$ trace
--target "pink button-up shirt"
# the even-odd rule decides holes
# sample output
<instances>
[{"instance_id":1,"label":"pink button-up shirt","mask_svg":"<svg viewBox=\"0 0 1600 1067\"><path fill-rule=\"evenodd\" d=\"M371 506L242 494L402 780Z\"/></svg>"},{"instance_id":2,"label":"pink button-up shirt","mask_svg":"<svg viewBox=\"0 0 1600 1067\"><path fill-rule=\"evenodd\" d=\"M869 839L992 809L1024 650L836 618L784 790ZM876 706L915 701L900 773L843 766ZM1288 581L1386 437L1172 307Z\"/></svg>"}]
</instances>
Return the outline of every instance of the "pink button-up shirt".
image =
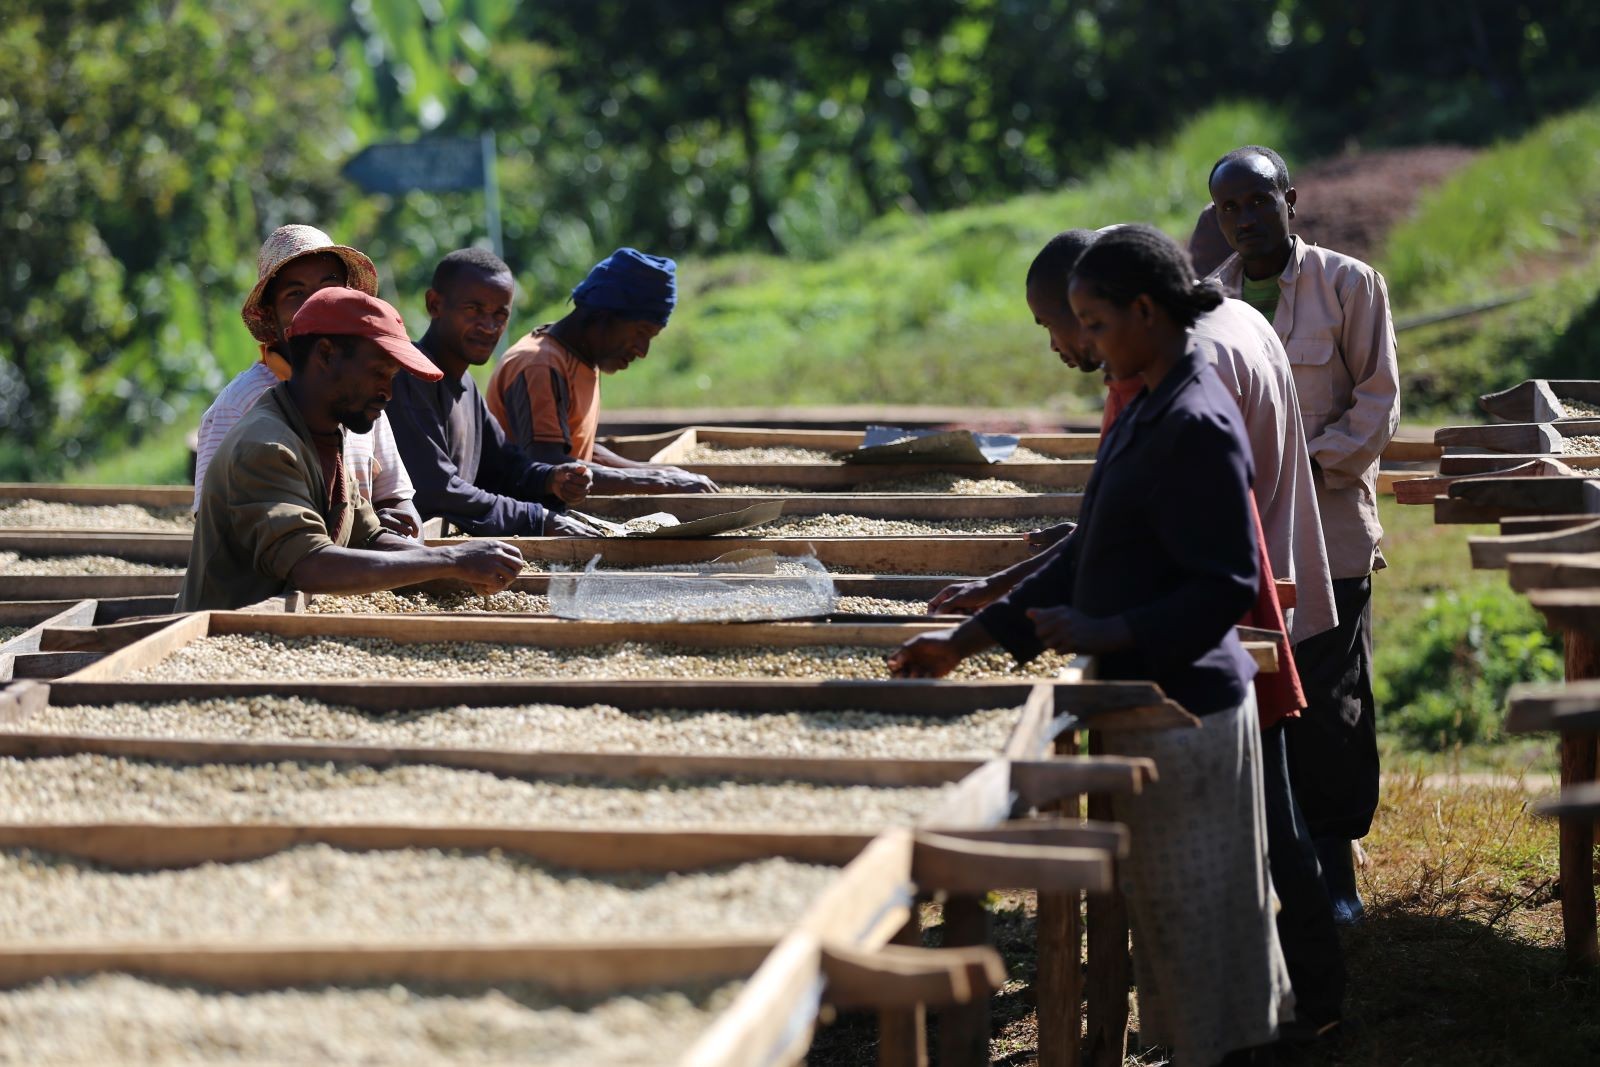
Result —
<instances>
[{"instance_id":1,"label":"pink button-up shirt","mask_svg":"<svg viewBox=\"0 0 1600 1067\"><path fill-rule=\"evenodd\" d=\"M1396 342L1385 282L1378 272L1359 260L1291 238L1291 256L1279 280L1281 297L1272 323L1291 364L1309 454L1317 467L1315 481L1331 575L1336 579L1363 577L1384 564L1380 548L1382 531L1377 512L1377 477L1380 455L1399 425L1399 390ZM1240 295L1244 264L1235 253L1212 274L1232 297Z\"/></svg>"}]
</instances>

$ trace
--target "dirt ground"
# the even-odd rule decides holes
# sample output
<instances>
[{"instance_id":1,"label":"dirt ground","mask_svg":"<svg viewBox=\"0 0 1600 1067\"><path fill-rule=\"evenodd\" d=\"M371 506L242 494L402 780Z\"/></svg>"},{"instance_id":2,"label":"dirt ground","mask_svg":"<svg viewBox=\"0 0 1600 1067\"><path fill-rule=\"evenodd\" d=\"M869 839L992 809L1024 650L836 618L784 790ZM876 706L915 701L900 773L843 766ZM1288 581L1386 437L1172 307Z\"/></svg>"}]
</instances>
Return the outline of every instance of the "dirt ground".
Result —
<instances>
[{"instance_id":1,"label":"dirt ground","mask_svg":"<svg viewBox=\"0 0 1600 1067\"><path fill-rule=\"evenodd\" d=\"M1428 146L1367 152L1322 160L1297 170L1291 167L1291 183L1298 191L1295 228L1304 238L1371 263L1378 255L1387 231L1408 214L1423 191L1439 183L1475 156L1471 149L1449 146Z\"/></svg>"}]
</instances>

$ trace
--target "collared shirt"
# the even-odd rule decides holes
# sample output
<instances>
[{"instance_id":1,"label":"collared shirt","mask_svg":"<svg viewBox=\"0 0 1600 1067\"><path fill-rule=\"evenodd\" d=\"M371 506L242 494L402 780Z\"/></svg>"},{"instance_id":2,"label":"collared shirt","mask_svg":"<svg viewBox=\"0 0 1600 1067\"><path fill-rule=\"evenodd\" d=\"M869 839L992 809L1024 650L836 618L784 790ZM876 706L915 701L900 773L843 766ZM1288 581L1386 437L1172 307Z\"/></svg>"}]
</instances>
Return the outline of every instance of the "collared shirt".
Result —
<instances>
[{"instance_id":1,"label":"collared shirt","mask_svg":"<svg viewBox=\"0 0 1600 1067\"><path fill-rule=\"evenodd\" d=\"M1241 705L1256 671L1234 629L1256 599L1259 583L1259 552L1250 500L1252 461L1238 409L1200 354L1186 353L1153 392L1142 393L1114 423L1099 452L1081 507L1079 525L1045 566L976 617L991 636L1020 659L1034 658L1042 649L1027 609L1067 604L1095 618L1122 617L1133 635L1133 648L1097 657L1100 676L1111 680L1154 680L1172 698L1199 716Z\"/></svg>"},{"instance_id":2,"label":"collared shirt","mask_svg":"<svg viewBox=\"0 0 1600 1067\"><path fill-rule=\"evenodd\" d=\"M179 612L239 608L287 591L292 568L311 553L327 546L365 547L383 531L369 502L355 495L348 473L342 502L328 490L316 444L286 384L274 385L219 443L204 485L185 580L176 605Z\"/></svg>"},{"instance_id":3,"label":"collared shirt","mask_svg":"<svg viewBox=\"0 0 1600 1067\"><path fill-rule=\"evenodd\" d=\"M344 463L362 497L370 501L385 503L413 499L414 489L401 458L390 423L385 415L380 415L368 433L345 432ZM202 416L198 437L193 511L198 513L205 474L222 439L279 379L265 363L257 362L238 375L226 386Z\"/></svg>"},{"instance_id":4,"label":"collared shirt","mask_svg":"<svg viewBox=\"0 0 1600 1067\"><path fill-rule=\"evenodd\" d=\"M1278 281L1282 294L1272 323L1291 364L1309 452L1314 462L1318 496L1332 578L1362 577L1385 564L1380 549L1382 531L1377 512L1377 478L1380 455L1399 425L1399 387L1395 337L1385 282L1376 270L1356 259L1312 245L1292 236L1290 260ZM1244 265L1236 253L1212 274L1230 295L1240 295Z\"/></svg>"},{"instance_id":5,"label":"collared shirt","mask_svg":"<svg viewBox=\"0 0 1600 1067\"><path fill-rule=\"evenodd\" d=\"M509 348L490 379L486 399L490 410L513 443L526 449L535 444L559 446L569 457L586 462L592 460L600 416L600 376L597 369L588 365L552 336L547 325L541 326Z\"/></svg>"},{"instance_id":6,"label":"collared shirt","mask_svg":"<svg viewBox=\"0 0 1600 1067\"><path fill-rule=\"evenodd\" d=\"M1290 638L1295 643L1335 627L1337 620L1329 563L1315 485L1292 372L1284 348L1269 322L1244 302L1228 298L1217 308L1202 316L1189 331L1190 347L1212 363L1241 413L1254 464L1254 488L1274 574L1295 581L1297 604L1290 616Z\"/></svg>"},{"instance_id":7,"label":"collared shirt","mask_svg":"<svg viewBox=\"0 0 1600 1067\"><path fill-rule=\"evenodd\" d=\"M469 373L431 383L405 373L395 375L390 410L402 456L416 486L415 503L424 519L439 517L470 534L492 536L542 536L548 507L559 511L559 501L540 502L553 467L533 460L507 441Z\"/></svg>"}]
</instances>

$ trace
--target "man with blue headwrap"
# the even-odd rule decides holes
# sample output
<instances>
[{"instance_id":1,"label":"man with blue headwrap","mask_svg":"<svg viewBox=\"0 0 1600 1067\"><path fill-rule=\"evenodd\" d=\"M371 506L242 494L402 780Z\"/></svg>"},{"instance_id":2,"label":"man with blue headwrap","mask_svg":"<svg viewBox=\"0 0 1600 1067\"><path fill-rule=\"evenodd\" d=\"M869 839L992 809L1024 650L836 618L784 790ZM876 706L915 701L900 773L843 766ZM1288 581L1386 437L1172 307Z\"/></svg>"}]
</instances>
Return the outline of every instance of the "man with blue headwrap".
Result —
<instances>
[{"instance_id":1,"label":"man with blue headwrap","mask_svg":"<svg viewBox=\"0 0 1600 1067\"><path fill-rule=\"evenodd\" d=\"M510 439L535 458L554 465L578 460L591 466L594 492L619 494L716 492L718 487L707 478L674 467L639 463L616 455L596 442L600 411L600 375L619 372L647 355L651 342L665 327L676 302L676 267L673 260L622 247L595 266L571 294L575 309L559 321L539 327L511 347L491 377L485 400Z\"/></svg>"}]
</instances>

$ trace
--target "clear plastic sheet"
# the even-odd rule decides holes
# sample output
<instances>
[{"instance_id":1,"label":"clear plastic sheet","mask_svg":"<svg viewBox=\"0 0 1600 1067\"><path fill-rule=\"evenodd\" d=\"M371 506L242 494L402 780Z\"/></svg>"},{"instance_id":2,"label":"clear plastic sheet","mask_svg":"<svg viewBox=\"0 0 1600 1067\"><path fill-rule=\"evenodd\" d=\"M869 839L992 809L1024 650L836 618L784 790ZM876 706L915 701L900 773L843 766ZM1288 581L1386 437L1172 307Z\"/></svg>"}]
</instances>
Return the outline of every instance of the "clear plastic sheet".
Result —
<instances>
[{"instance_id":1,"label":"clear plastic sheet","mask_svg":"<svg viewBox=\"0 0 1600 1067\"><path fill-rule=\"evenodd\" d=\"M559 617L592 621L661 622L768 621L813 617L832 613L837 595L831 575L815 556L781 557L768 552L730 553L711 562L625 570L600 570L598 555L581 571L552 572L549 581L550 611Z\"/></svg>"}]
</instances>

